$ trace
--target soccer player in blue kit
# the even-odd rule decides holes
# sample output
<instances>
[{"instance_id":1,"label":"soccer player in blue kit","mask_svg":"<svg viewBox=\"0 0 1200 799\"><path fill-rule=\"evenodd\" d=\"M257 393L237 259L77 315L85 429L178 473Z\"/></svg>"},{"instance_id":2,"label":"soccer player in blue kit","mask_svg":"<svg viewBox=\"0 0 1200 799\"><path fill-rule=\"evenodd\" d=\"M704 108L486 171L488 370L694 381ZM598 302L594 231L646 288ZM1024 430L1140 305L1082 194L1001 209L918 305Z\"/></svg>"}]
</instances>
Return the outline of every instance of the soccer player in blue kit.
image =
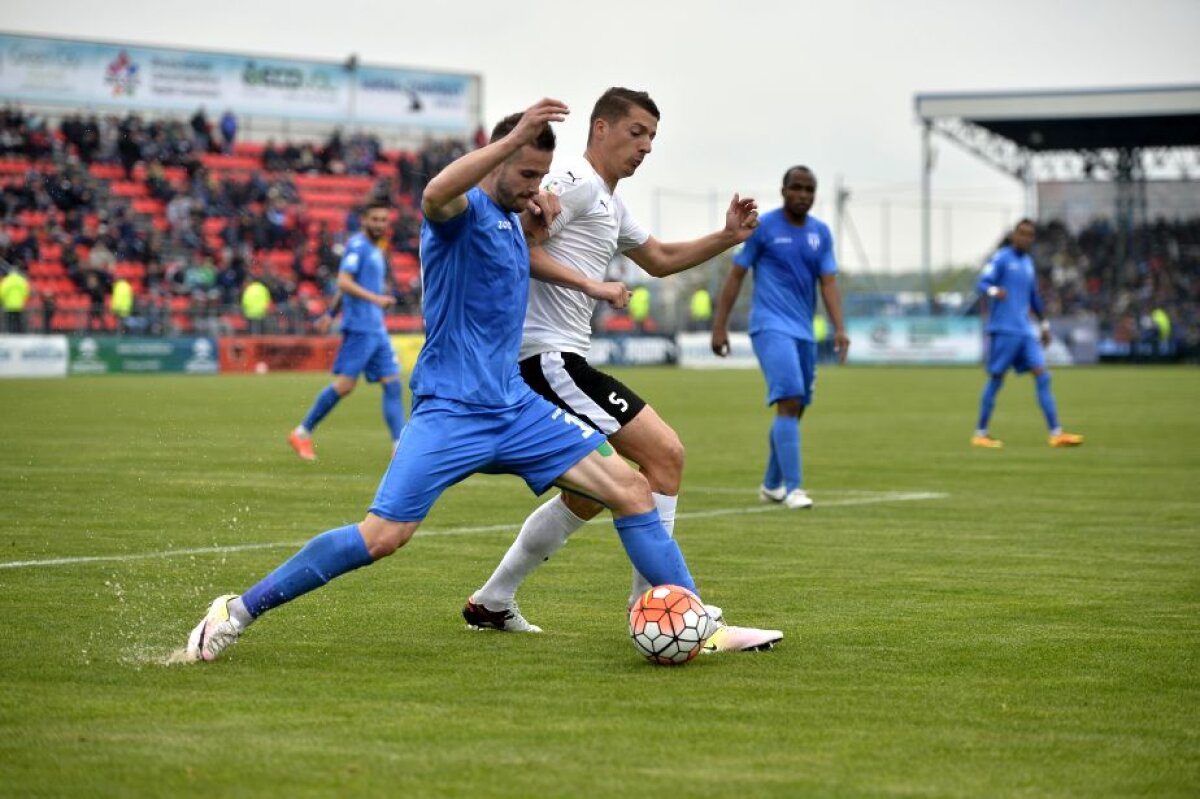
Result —
<instances>
[{"instance_id":1,"label":"soccer player in blue kit","mask_svg":"<svg viewBox=\"0 0 1200 799\"><path fill-rule=\"evenodd\" d=\"M989 435L988 425L1000 387L1009 368L1020 374L1027 371L1033 373L1038 401L1049 429L1050 447L1071 447L1083 444L1083 436L1063 432L1059 424L1055 399L1050 389L1051 379L1046 367L1043 347L1051 342L1049 324L1043 314L1043 305L1037 289L1034 264L1029 252L1036 234L1034 222L1024 218L1015 227L1010 237L1010 244L999 249L984 268L977 289L990 300L990 315L985 329L988 339L987 371L989 378L981 398L979 420L970 444L977 447L1001 448L1003 443ZM1040 342L1034 334L1030 319L1031 310L1040 322Z\"/></svg>"},{"instance_id":2,"label":"soccer player in blue kit","mask_svg":"<svg viewBox=\"0 0 1200 799\"><path fill-rule=\"evenodd\" d=\"M834 331L834 348L841 363L846 359L850 342L845 332L832 238L826 224L808 214L815 199L817 180L809 168L796 165L785 172L782 188L783 206L760 217L760 224L736 255L718 300L711 338L712 352L723 357L729 355L728 320L748 270L755 270L749 328L752 345L767 383L767 403L776 405L776 416L770 429L768 462L759 495L764 501L779 502L792 509L812 508L813 502L802 487L800 419L813 398L817 349L813 328L818 284Z\"/></svg>"},{"instance_id":3,"label":"soccer player in blue kit","mask_svg":"<svg viewBox=\"0 0 1200 799\"><path fill-rule=\"evenodd\" d=\"M372 199L366 206L363 217L363 231L350 237L340 263L337 284L342 302L342 325L343 339L332 369L334 380L320 392L304 420L289 434L288 441L301 459L311 461L316 458L310 434L340 400L353 391L361 373L370 382L379 382L382 390L382 410L394 447L405 423L399 368L384 321L384 311L395 303L395 297L383 291L387 271L386 246L390 207L385 199Z\"/></svg>"},{"instance_id":4,"label":"soccer player in blue kit","mask_svg":"<svg viewBox=\"0 0 1200 799\"><path fill-rule=\"evenodd\" d=\"M521 114L508 117L496 126L489 144L454 161L427 184L422 203L424 215L421 242L426 340L410 380L415 407L364 521L324 532L242 595L219 596L189 636L185 652L189 661L213 661L261 614L321 586L336 577L390 555L410 539L442 491L475 473L509 473L522 477L536 494L554 485L594 497L611 508L619 537L633 565L656 585L667 583L696 589L681 552L662 525L646 479L613 452L603 435L533 392L522 379L517 365L530 273L527 239L546 235L550 212L532 206L550 164L556 139L548 123L563 120L569 109L557 100L543 99Z\"/></svg>"}]
</instances>

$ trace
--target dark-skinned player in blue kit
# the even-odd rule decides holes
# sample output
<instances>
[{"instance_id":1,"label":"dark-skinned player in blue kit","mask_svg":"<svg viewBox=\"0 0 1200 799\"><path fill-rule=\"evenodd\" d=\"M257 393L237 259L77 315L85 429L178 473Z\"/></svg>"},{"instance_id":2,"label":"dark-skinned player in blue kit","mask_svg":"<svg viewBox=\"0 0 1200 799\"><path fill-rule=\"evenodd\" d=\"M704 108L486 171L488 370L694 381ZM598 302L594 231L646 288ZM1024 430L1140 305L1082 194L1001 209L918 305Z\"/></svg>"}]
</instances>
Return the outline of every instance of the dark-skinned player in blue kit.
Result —
<instances>
[{"instance_id":1,"label":"dark-skinned player in blue kit","mask_svg":"<svg viewBox=\"0 0 1200 799\"><path fill-rule=\"evenodd\" d=\"M1018 374L1028 371L1033 374L1037 398L1049 430L1049 446L1054 447L1073 447L1083 444L1083 436L1064 432L1059 424L1056 402L1050 388L1051 379L1046 367L1043 346L1050 344L1050 329L1037 288L1036 273L1030 251L1036 235L1036 228L1031 220L1023 219L1013 229L1009 244L1000 248L985 266L977 287L990 303L989 316L986 329L988 348L986 368L989 378L981 398L978 424L971 441L972 446L997 449L1004 444L989 434L988 427L997 394L1002 387L1005 374L1010 368ZM1030 317L1031 310L1039 321L1039 334L1035 334Z\"/></svg>"},{"instance_id":2,"label":"dark-skinned player in blue kit","mask_svg":"<svg viewBox=\"0 0 1200 799\"><path fill-rule=\"evenodd\" d=\"M723 357L729 355L728 319L747 273L755 271L748 333L767 384L767 403L777 409L770 431L767 465L759 494L763 501L780 503L791 509L810 509L814 503L802 486L800 419L813 401L818 346L812 329L819 289L834 330L834 347L841 363L846 359L850 342L845 332L832 238L828 226L809 214L816 196L817 182L814 173L803 165L786 170L781 189L783 206L762 216L758 227L736 255L718 300L711 338L712 352Z\"/></svg>"}]
</instances>

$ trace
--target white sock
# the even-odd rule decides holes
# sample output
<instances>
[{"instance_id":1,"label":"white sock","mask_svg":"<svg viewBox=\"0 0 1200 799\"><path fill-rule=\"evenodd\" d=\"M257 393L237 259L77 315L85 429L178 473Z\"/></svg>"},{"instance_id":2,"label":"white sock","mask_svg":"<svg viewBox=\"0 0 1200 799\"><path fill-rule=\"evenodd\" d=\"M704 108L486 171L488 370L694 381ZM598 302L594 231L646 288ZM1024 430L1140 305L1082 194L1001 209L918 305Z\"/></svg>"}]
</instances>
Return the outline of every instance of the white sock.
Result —
<instances>
[{"instance_id":1,"label":"white sock","mask_svg":"<svg viewBox=\"0 0 1200 799\"><path fill-rule=\"evenodd\" d=\"M572 512L562 500L561 495L557 495L532 512L525 521L517 537L487 582L474 595L474 601L492 610L498 610L510 606L520 585L529 574L565 544L568 536L586 523Z\"/></svg>"},{"instance_id":2,"label":"white sock","mask_svg":"<svg viewBox=\"0 0 1200 799\"><path fill-rule=\"evenodd\" d=\"M294 432L301 437L309 437L311 433L302 423L295 428Z\"/></svg>"},{"instance_id":3,"label":"white sock","mask_svg":"<svg viewBox=\"0 0 1200 799\"><path fill-rule=\"evenodd\" d=\"M652 495L662 523L668 535L673 537L673 532L678 496L653 493ZM632 586L629 604L633 604L641 594L653 587L635 568L632 574Z\"/></svg>"}]
</instances>

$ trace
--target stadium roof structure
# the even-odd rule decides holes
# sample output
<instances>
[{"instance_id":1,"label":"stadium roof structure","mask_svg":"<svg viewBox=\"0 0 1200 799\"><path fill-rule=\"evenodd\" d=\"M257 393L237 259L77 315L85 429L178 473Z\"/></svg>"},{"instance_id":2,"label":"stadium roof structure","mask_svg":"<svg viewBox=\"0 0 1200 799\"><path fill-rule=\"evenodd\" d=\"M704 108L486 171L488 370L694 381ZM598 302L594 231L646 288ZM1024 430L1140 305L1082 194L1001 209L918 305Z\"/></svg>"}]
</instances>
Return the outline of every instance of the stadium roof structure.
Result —
<instances>
[{"instance_id":1,"label":"stadium roof structure","mask_svg":"<svg viewBox=\"0 0 1200 799\"><path fill-rule=\"evenodd\" d=\"M914 96L914 107L927 132L936 133L952 140L1018 180L1089 178L1106 176L1121 179L1123 171L1139 168L1130 155L1140 153L1150 169L1170 169L1176 177L1200 169L1200 162L1189 157L1200 153L1200 84L1122 88L973 93L924 93Z\"/></svg>"},{"instance_id":2,"label":"stadium roof structure","mask_svg":"<svg viewBox=\"0 0 1200 799\"><path fill-rule=\"evenodd\" d=\"M933 133L948 139L1026 185L1026 214L1033 217L1035 185L1042 180L1112 180L1117 186L1117 217L1130 223L1136 213L1138 191L1149 177L1184 179L1200 174L1200 84L1135 87L962 93L919 93L914 98L914 107L922 126L922 261L927 274L930 266L930 202L933 162L931 140Z\"/></svg>"}]
</instances>

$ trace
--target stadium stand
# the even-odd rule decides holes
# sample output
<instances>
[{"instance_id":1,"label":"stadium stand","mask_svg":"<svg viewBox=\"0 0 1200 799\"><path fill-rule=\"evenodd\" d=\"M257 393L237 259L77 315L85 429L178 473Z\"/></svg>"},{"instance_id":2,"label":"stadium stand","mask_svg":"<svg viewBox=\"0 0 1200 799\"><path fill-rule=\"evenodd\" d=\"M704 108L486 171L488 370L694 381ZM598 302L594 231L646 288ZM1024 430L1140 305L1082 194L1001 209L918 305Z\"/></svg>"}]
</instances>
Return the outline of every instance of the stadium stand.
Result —
<instances>
[{"instance_id":1,"label":"stadium stand","mask_svg":"<svg viewBox=\"0 0 1200 799\"><path fill-rule=\"evenodd\" d=\"M1102 339L1117 350L1139 350L1147 354L1194 354L1200 350L1200 220L1172 221L1162 220L1133 228L1129 233L1129 251L1138 255L1121 260L1118 230L1109 218L1098 218L1074 235L1062 223L1055 221L1041 225L1033 253L1040 272L1040 288L1050 316L1091 316L1098 320ZM1156 311L1171 321L1167 332L1156 320Z\"/></svg>"},{"instance_id":2,"label":"stadium stand","mask_svg":"<svg viewBox=\"0 0 1200 799\"><path fill-rule=\"evenodd\" d=\"M279 332L307 332L332 293L343 241L358 225L357 209L369 195L385 195L393 200L395 225L390 249L393 284L400 311L389 316L389 328L396 332L420 330L418 244L421 217L418 200L429 177L467 148L461 141L433 141L416 152L384 151L373 136L335 132L324 142L221 142L201 112L184 121L67 115L55 125L45 118L10 105L0 112L0 259L23 266L33 286L29 330L50 332L118 331L117 321L105 305L114 280L127 279L135 291L135 313L122 329L151 334L240 332L247 328L236 303L247 280L258 278L269 287L273 301L272 328Z\"/></svg>"}]
</instances>

